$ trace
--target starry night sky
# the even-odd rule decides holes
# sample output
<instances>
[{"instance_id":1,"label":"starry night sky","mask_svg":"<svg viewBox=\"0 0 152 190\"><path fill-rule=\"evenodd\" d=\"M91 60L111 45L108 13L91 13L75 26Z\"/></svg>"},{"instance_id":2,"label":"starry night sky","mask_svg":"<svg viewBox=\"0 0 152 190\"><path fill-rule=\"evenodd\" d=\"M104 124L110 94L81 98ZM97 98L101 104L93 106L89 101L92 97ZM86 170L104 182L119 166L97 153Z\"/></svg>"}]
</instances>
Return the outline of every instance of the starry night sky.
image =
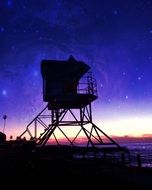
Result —
<instances>
[{"instance_id":1,"label":"starry night sky","mask_svg":"<svg viewBox=\"0 0 152 190\"><path fill-rule=\"evenodd\" d=\"M45 105L42 100L42 79L40 71L40 63L42 59L56 59L67 60L71 54L78 60L84 61L91 66L93 74L98 82L98 93L99 99L92 105L95 109L95 120L99 122L106 120L111 121L116 119L129 118L152 117L152 0L54 0L0 0L0 115L1 117L0 121L1 129L3 126L3 116L5 113L8 117L7 122L7 132L14 130L23 130L27 124ZM144 130L143 134L149 133L143 125ZM133 133L130 128L129 134Z\"/></svg>"}]
</instances>

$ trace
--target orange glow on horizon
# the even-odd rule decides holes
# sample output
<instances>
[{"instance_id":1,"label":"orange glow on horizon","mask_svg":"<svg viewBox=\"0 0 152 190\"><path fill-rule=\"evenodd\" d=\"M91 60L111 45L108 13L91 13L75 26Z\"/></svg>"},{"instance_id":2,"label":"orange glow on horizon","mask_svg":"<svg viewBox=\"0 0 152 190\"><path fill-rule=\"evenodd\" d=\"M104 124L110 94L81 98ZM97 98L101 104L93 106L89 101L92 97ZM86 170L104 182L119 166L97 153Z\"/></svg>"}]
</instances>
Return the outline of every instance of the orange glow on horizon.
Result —
<instances>
[{"instance_id":1,"label":"orange glow on horizon","mask_svg":"<svg viewBox=\"0 0 152 190\"><path fill-rule=\"evenodd\" d=\"M134 137L139 138L137 137L145 138L152 137L152 118L150 117L145 117L141 118L136 117L132 117L132 118L117 119L109 121L105 121L101 122L102 121L95 122L97 121L93 122L102 130L110 136L119 137ZM13 136L13 140L14 139L18 136L24 131L26 127L24 126L17 127L17 125L14 126L16 127L9 125L11 126L6 126L5 134L7 135L7 139L9 140L10 136ZM77 130L79 129L77 127L73 127L69 126L64 128L65 131L69 138L70 137L74 137ZM63 139L63 135L62 135L57 132L58 133L58 137L59 139ZM79 138L83 138L84 137L83 133L82 133Z\"/></svg>"},{"instance_id":2,"label":"orange glow on horizon","mask_svg":"<svg viewBox=\"0 0 152 190\"><path fill-rule=\"evenodd\" d=\"M103 131L107 132L109 135L116 136L125 136L142 137L146 134L147 136L152 134L152 117L132 117L128 118L125 118L117 119L110 121L98 122L98 126L100 127L101 126Z\"/></svg>"}]
</instances>

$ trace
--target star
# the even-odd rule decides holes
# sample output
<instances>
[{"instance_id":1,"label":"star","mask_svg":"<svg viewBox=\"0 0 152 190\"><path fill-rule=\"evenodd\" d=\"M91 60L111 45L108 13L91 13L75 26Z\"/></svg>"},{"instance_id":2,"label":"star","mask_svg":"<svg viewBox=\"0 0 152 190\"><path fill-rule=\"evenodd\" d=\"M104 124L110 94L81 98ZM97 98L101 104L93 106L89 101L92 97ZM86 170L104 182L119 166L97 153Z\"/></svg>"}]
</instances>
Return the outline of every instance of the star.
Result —
<instances>
[{"instance_id":1,"label":"star","mask_svg":"<svg viewBox=\"0 0 152 190\"><path fill-rule=\"evenodd\" d=\"M13 1L11 0L7 0L7 7L10 8L13 6Z\"/></svg>"},{"instance_id":2,"label":"star","mask_svg":"<svg viewBox=\"0 0 152 190\"><path fill-rule=\"evenodd\" d=\"M103 88L103 84L101 82L100 87Z\"/></svg>"},{"instance_id":3,"label":"star","mask_svg":"<svg viewBox=\"0 0 152 190\"><path fill-rule=\"evenodd\" d=\"M5 31L4 27L1 27L0 30L0 32L4 32Z\"/></svg>"},{"instance_id":4,"label":"star","mask_svg":"<svg viewBox=\"0 0 152 190\"><path fill-rule=\"evenodd\" d=\"M126 74L126 72L123 72L122 75L125 76Z\"/></svg>"},{"instance_id":5,"label":"star","mask_svg":"<svg viewBox=\"0 0 152 190\"><path fill-rule=\"evenodd\" d=\"M125 97L125 99L128 99L129 98L127 94Z\"/></svg>"},{"instance_id":6,"label":"star","mask_svg":"<svg viewBox=\"0 0 152 190\"><path fill-rule=\"evenodd\" d=\"M39 72L38 71L34 71L33 74L35 77L38 76Z\"/></svg>"},{"instance_id":7,"label":"star","mask_svg":"<svg viewBox=\"0 0 152 190\"><path fill-rule=\"evenodd\" d=\"M7 92L4 88L2 91L2 95L5 96L7 95Z\"/></svg>"},{"instance_id":8,"label":"star","mask_svg":"<svg viewBox=\"0 0 152 190\"><path fill-rule=\"evenodd\" d=\"M114 15L118 15L118 10L114 10L113 13Z\"/></svg>"},{"instance_id":9,"label":"star","mask_svg":"<svg viewBox=\"0 0 152 190\"><path fill-rule=\"evenodd\" d=\"M111 102L111 99L109 97L108 102Z\"/></svg>"}]
</instances>

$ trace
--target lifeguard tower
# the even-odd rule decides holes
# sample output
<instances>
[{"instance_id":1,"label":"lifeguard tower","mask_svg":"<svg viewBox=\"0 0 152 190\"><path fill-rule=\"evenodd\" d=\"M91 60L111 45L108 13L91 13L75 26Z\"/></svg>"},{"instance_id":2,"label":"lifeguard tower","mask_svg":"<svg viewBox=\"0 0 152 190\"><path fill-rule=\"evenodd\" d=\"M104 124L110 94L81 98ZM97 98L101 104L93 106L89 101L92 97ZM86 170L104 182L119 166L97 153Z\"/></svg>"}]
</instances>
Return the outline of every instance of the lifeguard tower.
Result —
<instances>
[{"instance_id":1,"label":"lifeguard tower","mask_svg":"<svg viewBox=\"0 0 152 190\"><path fill-rule=\"evenodd\" d=\"M109 146L112 147L121 148L117 143L97 126L93 123L92 116L92 110L91 103L97 99L97 91L96 80L92 76L89 66L84 62L75 60L71 55L68 60L64 61L56 60L43 60L41 63L41 72L43 80L43 101L47 102L47 106L31 121L24 132L20 136L20 138L27 134L30 136L30 139L35 141L36 145L43 146L50 142L56 143L57 145L61 144L66 141L66 145L73 146L77 145L77 141L83 137L83 145L86 147L105 147ZM80 127L73 138L72 138L67 134L68 128L64 131L65 126L69 126L67 127L75 129L73 128ZM60 143L60 137L58 137L59 131L63 137ZM54 141L49 140L53 137Z\"/></svg>"}]
</instances>

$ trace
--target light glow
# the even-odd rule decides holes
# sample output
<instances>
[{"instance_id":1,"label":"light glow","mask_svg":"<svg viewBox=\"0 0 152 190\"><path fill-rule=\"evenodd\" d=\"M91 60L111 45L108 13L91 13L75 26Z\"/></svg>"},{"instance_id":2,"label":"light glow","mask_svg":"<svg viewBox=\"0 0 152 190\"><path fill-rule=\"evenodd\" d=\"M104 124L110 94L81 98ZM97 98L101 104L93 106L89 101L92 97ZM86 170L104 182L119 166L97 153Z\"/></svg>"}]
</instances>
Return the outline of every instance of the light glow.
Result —
<instances>
[{"instance_id":1,"label":"light glow","mask_svg":"<svg viewBox=\"0 0 152 190\"><path fill-rule=\"evenodd\" d=\"M102 126L100 128L104 131L111 135L122 136L127 136L125 135L137 137L142 136L146 134L152 134L152 118L150 117L133 117L131 118L127 118L111 120L111 121L98 122L98 126Z\"/></svg>"}]
</instances>

